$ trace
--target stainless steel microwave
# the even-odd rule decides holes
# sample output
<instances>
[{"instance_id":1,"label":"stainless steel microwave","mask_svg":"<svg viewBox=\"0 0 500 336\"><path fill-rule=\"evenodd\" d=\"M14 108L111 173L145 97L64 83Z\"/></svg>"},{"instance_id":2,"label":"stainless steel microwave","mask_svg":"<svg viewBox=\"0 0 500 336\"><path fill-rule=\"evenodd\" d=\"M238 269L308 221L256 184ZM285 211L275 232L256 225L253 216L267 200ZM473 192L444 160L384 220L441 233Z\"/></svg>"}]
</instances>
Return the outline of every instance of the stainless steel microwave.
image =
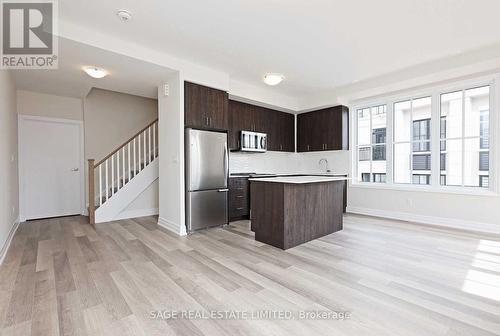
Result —
<instances>
[{"instance_id":1,"label":"stainless steel microwave","mask_svg":"<svg viewBox=\"0 0 500 336\"><path fill-rule=\"evenodd\" d=\"M240 148L241 151L250 152L267 152L267 134L249 131L241 131L240 140L241 147Z\"/></svg>"}]
</instances>

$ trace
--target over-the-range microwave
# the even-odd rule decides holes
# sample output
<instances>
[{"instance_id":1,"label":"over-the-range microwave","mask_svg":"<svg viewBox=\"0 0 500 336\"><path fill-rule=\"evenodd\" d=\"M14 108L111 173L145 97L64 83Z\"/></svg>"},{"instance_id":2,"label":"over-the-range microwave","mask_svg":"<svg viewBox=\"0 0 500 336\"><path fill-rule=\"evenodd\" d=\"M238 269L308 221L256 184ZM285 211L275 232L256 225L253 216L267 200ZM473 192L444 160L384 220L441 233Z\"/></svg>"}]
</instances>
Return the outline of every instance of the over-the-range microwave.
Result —
<instances>
[{"instance_id":1,"label":"over-the-range microwave","mask_svg":"<svg viewBox=\"0 0 500 336\"><path fill-rule=\"evenodd\" d=\"M240 151L249 152L267 152L267 134L250 131L241 131L240 138Z\"/></svg>"}]
</instances>

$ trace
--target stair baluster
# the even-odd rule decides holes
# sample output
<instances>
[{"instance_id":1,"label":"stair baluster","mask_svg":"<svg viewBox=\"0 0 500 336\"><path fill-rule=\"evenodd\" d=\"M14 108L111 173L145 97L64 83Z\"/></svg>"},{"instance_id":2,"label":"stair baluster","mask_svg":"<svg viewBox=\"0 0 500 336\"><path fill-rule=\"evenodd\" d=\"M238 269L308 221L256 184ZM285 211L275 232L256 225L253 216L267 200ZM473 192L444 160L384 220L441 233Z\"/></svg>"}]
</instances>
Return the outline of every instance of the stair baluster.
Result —
<instances>
[{"instance_id":1,"label":"stair baluster","mask_svg":"<svg viewBox=\"0 0 500 336\"><path fill-rule=\"evenodd\" d=\"M101 207L115 194L147 166L158 157L157 137L157 126L158 120L155 120L137 133L126 142L120 146L96 164L93 159L89 159L89 220L91 224L95 224L95 212ZM96 174L98 174L98 186L99 190L97 193L98 201L94 200L96 196L94 183ZM97 203L97 210L95 206Z\"/></svg>"}]
</instances>

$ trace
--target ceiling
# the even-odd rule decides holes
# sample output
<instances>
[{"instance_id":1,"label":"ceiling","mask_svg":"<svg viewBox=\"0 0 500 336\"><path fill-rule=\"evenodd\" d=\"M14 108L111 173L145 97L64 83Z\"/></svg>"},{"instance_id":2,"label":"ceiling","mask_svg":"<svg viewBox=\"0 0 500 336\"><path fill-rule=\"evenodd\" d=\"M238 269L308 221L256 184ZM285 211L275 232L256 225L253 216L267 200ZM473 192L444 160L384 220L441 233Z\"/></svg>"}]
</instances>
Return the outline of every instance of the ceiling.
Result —
<instances>
[{"instance_id":1,"label":"ceiling","mask_svg":"<svg viewBox=\"0 0 500 336\"><path fill-rule=\"evenodd\" d=\"M157 98L157 88L174 72L169 69L129 57L63 38L59 38L59 68L55 70L12 70L17 89L33 91L50 94L81 98L85 97L93 87L121 92L149 98ZM83 66L98 66L107 70L110 75L101 79L93 79L82 71Z\"/></svg>"},{"instance_id":2,"label":"ceiling","mask_svg":"<svg viewBox=\"0 0 500 336\"><path fill-rule=\"evenodd\" d=\"M287 79L272 90L289 95L305 95L354 83L402 69L500 43L500 0L317 0L207 0L125 0L113 1L91 0L59 0L59 16L61 20L108 34L115 37L228 73L234 79L258 86L263 86L261 78L265 72L282 72ZM134 15L131 21L122 24L115 14L118 9L127 9ZM73 56L85 62L84 55L74 51Z\"/></svg>"}]
</instances>

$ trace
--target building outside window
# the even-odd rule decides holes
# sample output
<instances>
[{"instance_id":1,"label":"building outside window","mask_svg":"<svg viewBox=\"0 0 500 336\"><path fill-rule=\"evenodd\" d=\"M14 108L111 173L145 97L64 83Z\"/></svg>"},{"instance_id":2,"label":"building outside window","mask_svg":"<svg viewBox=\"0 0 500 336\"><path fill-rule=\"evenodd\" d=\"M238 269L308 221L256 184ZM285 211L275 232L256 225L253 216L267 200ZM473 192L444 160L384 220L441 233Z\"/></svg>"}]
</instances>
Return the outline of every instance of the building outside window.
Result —
<instances>
[{"instance_id":1,"label":"building outside window","mask_svg":"<svg viewBox=\"0 0 500 336\"><path fill-rule=\"evenodd\" d=\"M413 184L426 185L430 184L430 179L431 175L423 174L413 174L412 181Z\"/></svg>"},{"instance_id":2,"label":"building outside window","mask_svg":"<svg viewBox=\"0 0 500 336\"><path fill-rule=\"evenodd\" d=\"M358 180L365 182L370 182L385 183L387 178L385 178L387 166L386 159L386 147L387 109L387 105L378 105L357 110L357 117L358 131L357 135L358 171Z\"/></svg>"},{"instance_id":3,"label":"building outside window","mask_svg":"<svg viewBox=\"0 0 500 336\"><path fill-rule=\"evenodd\" d=\"M450 91L435 91L431 94L403 100L389 99L383 104L377 104L357 110L357 156L356 165L358 181L397 184L433 185L490 188L490 85L475 87L466 87L462 90ZM387 124L387 115L389 111L390 115L391 125ZM387 145L392 151L389 159L387 155ZM386 138L390 134L390 139ZM387 106L391 107L388 111Z\"/></svg>"},{"instance_id":4,"label":"building outside window","mask_svg":"<svg viewBox=\"0 0 500 336\"><path fill-rule=\"evenodd\" d=\"M446 118L445 134L441 134L441 148L446 148L440 152L446 158L441 160L441 174L446 175L445 185L454 186L489 187L489 183L484 182L483 176L489 176L489 118L490 86L480 87L440 94L441 118Z\"/></svg>"},{"instance_id":5,"label":"building outside window","mask_svg":"<svg viewBox=\"0 0 500 336\"><path fill-rule=\"evenodd\" d=\"M430 184L431 166L431 124L431 97L422 97L394 103L394 182L400 184ZM420 176L429 176L429 178L421 179ZM418 176L416 179L414 175Z\"/></svg>"}]
</instances>

